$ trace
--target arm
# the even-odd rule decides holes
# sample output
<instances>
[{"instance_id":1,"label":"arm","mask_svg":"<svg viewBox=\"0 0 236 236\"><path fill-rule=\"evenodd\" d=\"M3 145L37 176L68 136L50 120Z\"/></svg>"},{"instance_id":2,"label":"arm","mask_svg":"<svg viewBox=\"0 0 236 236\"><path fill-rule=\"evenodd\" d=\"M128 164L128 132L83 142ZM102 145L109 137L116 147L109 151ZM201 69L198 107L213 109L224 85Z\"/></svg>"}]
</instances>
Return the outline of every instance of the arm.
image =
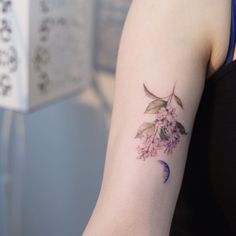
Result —
<instances>
[{"instance_id":1,"label":"arm","mask_svg":"<svg viewBox=\"0 0 236 236\"><path fill-rule=\"evenodd\" d=\"M102 186L97 203L91 218L82 236L110 236L114 235L125 236L131 235L138 236L168 236L174 211L183 176L189 143L195 116L204 87L206 73L211 51L211 38L208 32L207 17L207 11L202 11L203 7L202 1L177 0L167 1L155 0L141 1L133 1L126 20L120 43L117 66L114 103ZM154 140L156 145L150 144L149 140Z\"/></svg>"}]
</instances>

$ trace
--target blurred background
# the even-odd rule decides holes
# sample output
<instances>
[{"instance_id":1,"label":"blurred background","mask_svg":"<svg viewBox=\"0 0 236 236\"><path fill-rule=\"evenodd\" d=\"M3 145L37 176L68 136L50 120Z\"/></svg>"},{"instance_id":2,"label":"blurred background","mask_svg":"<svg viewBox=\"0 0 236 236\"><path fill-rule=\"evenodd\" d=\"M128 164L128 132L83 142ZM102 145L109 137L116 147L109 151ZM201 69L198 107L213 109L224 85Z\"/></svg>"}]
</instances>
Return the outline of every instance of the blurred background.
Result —
<instances>
[{"instance_id":1,"label":"blurred background","mask_svg":"<svg viewBox=\"0 0 236 236\"><path fill-rule=\"evenodd\" d=\"M46 106L25 115L7 112L0 108L0 132L2 136L7 135L5 130L11 118L13 123L9 139L9 158L16 163L19 155L24 155L25 162L24 166L21 196L22 209L21 216L21 224L22 235L27 236L76 236L81 235L88 221L96 202L100 188L104 164L110 124L114 90L115 69L119 42L123 25L132 0L95 0L93 7L93 17L92 56L91 63L92 77L89 85L79 91L75 95ZM4 214L4 210L0 208L0 235L3 235ZM19 148L19 143L24 141L25 148L22 154ZM3 195L0 191L0 202Z\"/></svg>"}]
</instances>

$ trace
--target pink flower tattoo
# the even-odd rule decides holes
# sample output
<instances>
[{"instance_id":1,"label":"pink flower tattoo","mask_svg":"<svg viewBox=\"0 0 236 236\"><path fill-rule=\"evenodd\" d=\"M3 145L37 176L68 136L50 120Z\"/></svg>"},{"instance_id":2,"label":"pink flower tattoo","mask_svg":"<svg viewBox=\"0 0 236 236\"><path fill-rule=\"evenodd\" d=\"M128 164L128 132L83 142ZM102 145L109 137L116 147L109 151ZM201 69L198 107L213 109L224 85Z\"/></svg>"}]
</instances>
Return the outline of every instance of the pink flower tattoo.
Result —
<instances>
[{"instance_id":1,"label":"pink flower tattoo","mask_svg":"<svg viewBox=\"0 0 236 236\"><path fill-rule=\"evenodd\" d=\"M162 150L168 155L172 154L176 146L180 141L181 135L187 135L185 128L177 119L176 108L173 107L173 101L183 109L184 109L183 104L181 100L175 93L175 85L170 95L165 97L159 97L155 95L147 89L147 87L143 83L145 94L152 100L147 107L144 113L147 114L155 114L155 119L151 122L144 122L139 128L135 138L140 139L140 143L137 148L138 158L144 160L149 157L157 157L160 151ZM170 169L167 163L161 160L159 162L164 168L164 183L168 180L170 173Z\"/></svg>"}]
</instances>

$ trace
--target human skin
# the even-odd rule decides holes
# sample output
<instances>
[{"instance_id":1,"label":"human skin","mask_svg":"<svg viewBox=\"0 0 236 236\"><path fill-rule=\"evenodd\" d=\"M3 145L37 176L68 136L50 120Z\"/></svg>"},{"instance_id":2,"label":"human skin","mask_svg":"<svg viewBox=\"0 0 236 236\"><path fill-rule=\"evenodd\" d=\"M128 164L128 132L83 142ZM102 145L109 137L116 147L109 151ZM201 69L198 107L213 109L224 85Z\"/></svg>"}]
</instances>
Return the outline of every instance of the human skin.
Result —
<instances>
[{"instance_id":1,"label":"human skin","mask_svg":"<svg viewBox=\"0 0 236 236\"><path fill-rule=\"evenodd\" d=\"M229 25L230 5L230 0L149 0L145 1L137 0L132 2L126 19L121 38L117 61L114 101L102 184L98 199L92 215L82 236L168 236L184 172L187 154L194 122L206 79L221 66L226 56L230 29ZM172 100L172 105L175 109L175 119L182 123L183 128L179 125L176 132L182 132L176 145L172 148L170 153L164 152L166 143L159 147L158 152L153 151L153 155L149 154L142 158L136 158L143 154L140 150L141 137L145 138L149 132L157 131L164 141L169 139L170 133L161 134L154 127L141 125L146 122L152 122L163 114L158 114L161 108L165 114L165 103L156 101L153 112L145 112L155 98L147 94L145 87L156 96L163 98L171 94L174 86L175 93L178 98ZM220 19L217 25L215 19ZM147 132L143 127L149 128ZM165 171L170 173L165 176Z\"/></svg>"}]
</instances>

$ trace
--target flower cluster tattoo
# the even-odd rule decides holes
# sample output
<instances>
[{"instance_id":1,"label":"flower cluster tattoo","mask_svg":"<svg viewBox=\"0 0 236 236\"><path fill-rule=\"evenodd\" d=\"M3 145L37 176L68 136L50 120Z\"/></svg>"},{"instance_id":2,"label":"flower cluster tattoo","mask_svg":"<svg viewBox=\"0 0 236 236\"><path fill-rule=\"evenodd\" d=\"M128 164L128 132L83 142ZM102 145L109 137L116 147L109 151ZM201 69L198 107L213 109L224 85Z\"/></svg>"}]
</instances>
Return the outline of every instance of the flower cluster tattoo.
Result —
<instances>
[{"instance_id":1,"label":"flower cluster tattoo","mask_svg":"<svg viewBox=\"0 0 236 236\"><path fill-rule=\"evenodd\" d=\"M156 119L152 122L144 122L139 128L135 138L139 138L141 141L137 148L138 158L144 160L149 157L158 157L159 150L163 150L165 154L169 155L173 153L173 151L176 146L180 141L181 135L188 135L184 127L177 119L176 108L173 107L172 101L174 101L184 110L183 104L181 100L175 93L175 85L170 95L165 97L159 97L150 92L147 87L143 83L145 94L153 100L149 104L144 113L149 114L154 114ZM170 173L170 169L167 163L159 159L159 163L164 167L164 183L168 180Z\"/></svg>"}]
</instances>

